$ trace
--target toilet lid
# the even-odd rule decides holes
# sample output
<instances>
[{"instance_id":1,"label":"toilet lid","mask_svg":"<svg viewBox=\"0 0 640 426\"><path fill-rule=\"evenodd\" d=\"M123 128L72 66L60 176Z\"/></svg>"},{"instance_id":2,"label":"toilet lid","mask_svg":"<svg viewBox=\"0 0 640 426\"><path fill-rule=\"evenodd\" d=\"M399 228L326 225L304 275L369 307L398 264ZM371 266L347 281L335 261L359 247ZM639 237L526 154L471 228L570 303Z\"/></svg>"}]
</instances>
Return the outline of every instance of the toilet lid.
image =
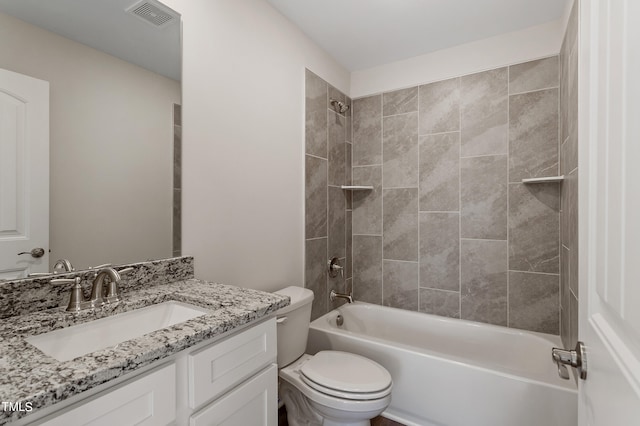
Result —
<instances>
[{"instance_id":1,"label":"toilet lid","mask_svg":"<svg viewBox=\"0 0 640 426\"><path fill-rule=\"evenodd\" d=\"M306 362L300 369L301 376L306 383L320 391L352 399L375 399L388 394L392 382L390 374L386 369L370 359L354 354L337 351L321 351Z\"/></svg>"}]
</instances>

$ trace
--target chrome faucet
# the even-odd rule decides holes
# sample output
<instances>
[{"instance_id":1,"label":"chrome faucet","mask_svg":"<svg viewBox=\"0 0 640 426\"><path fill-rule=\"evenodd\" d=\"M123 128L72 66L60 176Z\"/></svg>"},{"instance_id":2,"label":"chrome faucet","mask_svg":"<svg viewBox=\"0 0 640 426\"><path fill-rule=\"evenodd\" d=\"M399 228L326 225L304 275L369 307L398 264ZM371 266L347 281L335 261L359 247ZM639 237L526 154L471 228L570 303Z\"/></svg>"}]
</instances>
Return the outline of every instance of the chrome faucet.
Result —
<instances>
[{"instance_id":1,"label":"chrome faucet","mask_svg":"<svg viewBox=\"0 0 640 426\"><path fill-rule=\"evenodd\" d=\"M338 293L334 290L332 290L330 294L330 300L333 301L338 298L344 299L349 303L353 303L353 298L351 293L347 294Z\"/></svg>"},{"instance_id":2,"label":"chrome faucet","mask_svg":"<svg viewBox=\"0 0 640 426\"><path fill-rule=\"evenodd\" d=\"M118 271L110 267L99 269L95 274L90 297L87 301L84 296L80 277L76 277L72 279L54 279L49 282L52 284L73 284L68 305L66 310L72 312L76 312L87 309L99 308L109 303L114 303L121 300L120 296L119 287L122 275L132 271L134 268L128 268ZM105 286L105 277L109 277L108 287Z\"/></svg>"},{"instance_id":3,"label":"chrome faucet","mask_svg":"<svg viewBox=\"0 0 640 426\"><path fill-rule=\"evenodd\" d=\"M53 274L60 274L70 272L74 272L75 270L70 261L66 259L59 259L54 265L51 273L49 272L39 272L29 273L27 277L29 278L38 277L42 277L47 276Z\"/></svg>"},{"instance_id":4,"label":"chrome faucet","mask_svg":"<svg viewBox=\"0 0 640 426\"><path fill-rule=\"evenodd\" d=\"M93 281L91 294L90 299L94 307L99 307L105 304L104 295L105 291L104 286L104 281L105 277L110 276L111 282L115 284L116 292L117 294L117 286L120 282L121 278L120 274L114 269L110 267L106 267L101 269L96 272L95 277Z\"/></svg>"},{"instance_id":5,"label":"chrome faucet","mask_svg":"<svg viewBox=\"0 0 640 426\"><path fill-rule=\"evenodd\" d=\"M103 305L106 303L112 303L120 301L120 297L119 286L122 276L132 271L134 268L128 268L117 271L111 267L106 267L97 271L93 282L90 300L95 308ZM104 281L106 277L110 278L107 289L105 288Z\"/></svg>"},{"instance_id":6,"label":"chrome faucet","mask_svg":"<svg viewBox=\"0 0 640 426\"><path fill-rule=\"evenodd\" d=\"M54 274L62 272L74 272L75 270L70 261L66 259L60 259L56 261L56 262L53 266L53 272Z\"/></svg>"}]
</instances>

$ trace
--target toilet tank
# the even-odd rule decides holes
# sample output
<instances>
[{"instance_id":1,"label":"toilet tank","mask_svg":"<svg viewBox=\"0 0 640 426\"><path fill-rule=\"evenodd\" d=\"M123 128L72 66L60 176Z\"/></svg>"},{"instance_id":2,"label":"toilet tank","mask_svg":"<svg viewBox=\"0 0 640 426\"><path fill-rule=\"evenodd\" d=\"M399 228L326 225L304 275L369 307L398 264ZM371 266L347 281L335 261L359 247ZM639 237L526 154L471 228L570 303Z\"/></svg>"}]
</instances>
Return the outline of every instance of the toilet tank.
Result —
<instances>
[{"instance_id":1,"label":"toilet tank","mask_svg":"<svg viewBox=\"0 0 640 426\"><path fill-rule=\"evenodd\" d=\"M293 362L305 353L314 294L311 290L295 286L290 286L276 292L276 294L284 295L290 297L291 301L290 305L279 310L276 313L278 319L277 330L277 359L278 367L281 368Z\"/></svg>"}]
</instances>

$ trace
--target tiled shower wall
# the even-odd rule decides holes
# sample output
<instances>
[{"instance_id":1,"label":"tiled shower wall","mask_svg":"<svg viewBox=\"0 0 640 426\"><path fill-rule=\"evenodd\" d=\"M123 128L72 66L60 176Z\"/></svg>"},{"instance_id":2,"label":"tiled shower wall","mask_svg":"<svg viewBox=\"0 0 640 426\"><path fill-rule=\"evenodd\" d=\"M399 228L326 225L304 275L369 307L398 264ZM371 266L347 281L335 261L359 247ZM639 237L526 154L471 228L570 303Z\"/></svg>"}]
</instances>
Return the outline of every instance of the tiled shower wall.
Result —
<instances>
[{"instance_id":1,"label":"tiled shower wall","mask_svg":"<svg viewBox=\"0 0 640 426\"><path fill-rule=\"evenodd\" d=\"M561 335L563 343L566 348L574 348L578 338L578 14L579 2L576 1L573 6L560 55L561 83L560 109L561 113L560 125L561 131L560 168L566 179L561 187Z\"/></svg>"},{"instance_id":2,"label":"tiled shower wall","mask_svg":"<svg viewBox=\"0 0 640 426\"><path fill-rule=\"evenodd\" d=\"M351 284L352 269L351 248L351 196L349 192L341 189L341 185L351 185L351 109L345 113L338 112L330 102L331 98L350 106L350 99L316 75L306 70L305 139L305 287L314 291L312 320L332 309L334 305L329 299L329 294L332 289L343 293ZM344 276L340 273L334 279L328 275L328 260L333 257L338 257L340 265L344 267Z\"/></svg>"},{"instance_id":3,"label":"tiled shower wall","mask_svg":"<svg viewBox=\"0 0 640 426\"><path fill-rule=\"evenodd\" d=\"M560 183L523 185L522 178L554 176L559 173L559 65L558 56L353 100L353 185L373 185L374 190L353 193L353 289L356 300L445 316L555 334L559 334L559 256Z\"/></svg>"}]
</instances>

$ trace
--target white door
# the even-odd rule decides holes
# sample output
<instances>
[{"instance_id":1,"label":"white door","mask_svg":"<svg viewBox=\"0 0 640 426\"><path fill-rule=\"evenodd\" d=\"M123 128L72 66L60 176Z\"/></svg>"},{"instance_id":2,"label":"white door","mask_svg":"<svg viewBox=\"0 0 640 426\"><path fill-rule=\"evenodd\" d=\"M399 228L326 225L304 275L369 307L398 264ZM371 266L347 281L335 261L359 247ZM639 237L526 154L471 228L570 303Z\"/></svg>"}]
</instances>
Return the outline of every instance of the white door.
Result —
<instances>
[{"instance_id":1,"label":"white door","mask_svg":"<svg viewBox=\"0 0 640 426\"><path fill-rule=\"evenodd\" d=\"M580 18L580 135L579 170L580 305L579 337L586 344L588 376L579 386L579 424L601 426L640 425L640 24L640 0L582 0Z\"/></svg>"},{"instance_id":2,"label":"white door","mask_svg":"<svg viewBox=\"0 0 640 426\"><path fill-rule=\"evenodd\" d=\"M49 83L10 71L0 69L0 280L24 277L31 272L48 272L49 224ZM38 249L42 249L42 255L38 257L39 253ZM24 252L28 254L18 255Z\"/></svg>"}]
</instances>

